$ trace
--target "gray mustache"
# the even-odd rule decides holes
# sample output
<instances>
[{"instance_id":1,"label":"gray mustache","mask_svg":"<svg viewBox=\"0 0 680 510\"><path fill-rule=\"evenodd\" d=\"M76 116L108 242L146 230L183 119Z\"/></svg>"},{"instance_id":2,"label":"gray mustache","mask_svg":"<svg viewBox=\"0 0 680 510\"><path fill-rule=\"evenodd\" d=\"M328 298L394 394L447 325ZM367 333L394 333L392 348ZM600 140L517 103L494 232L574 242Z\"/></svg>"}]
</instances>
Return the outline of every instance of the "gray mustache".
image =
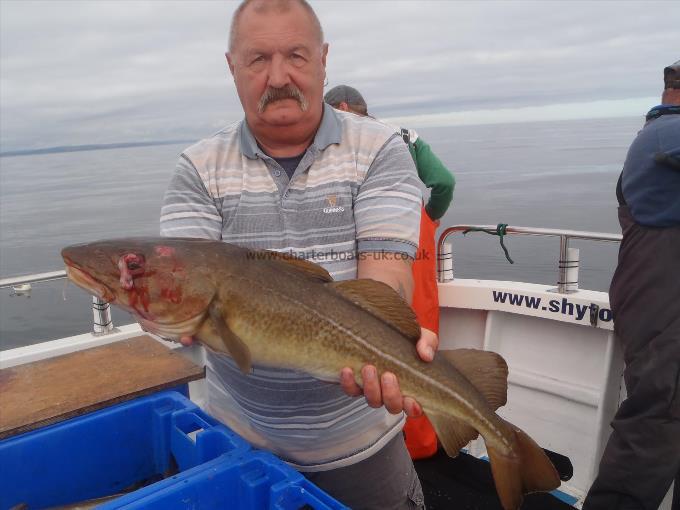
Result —
<instances>
[{"instance_id":1,"label":"gray mustache","mask_svg":"<svg viewBox=\"0 0 680 510\"><path fill-rule=\"evenodd\" d=\"M308 103L302 92L295 85L287 85L280 88L268 87L258 103L258 112L261 113L265 110L266 106L271 103L279 100L288 99L293 99L297 101L302 111L306 111L308 107Z\"/></svg>"}]
</instances>

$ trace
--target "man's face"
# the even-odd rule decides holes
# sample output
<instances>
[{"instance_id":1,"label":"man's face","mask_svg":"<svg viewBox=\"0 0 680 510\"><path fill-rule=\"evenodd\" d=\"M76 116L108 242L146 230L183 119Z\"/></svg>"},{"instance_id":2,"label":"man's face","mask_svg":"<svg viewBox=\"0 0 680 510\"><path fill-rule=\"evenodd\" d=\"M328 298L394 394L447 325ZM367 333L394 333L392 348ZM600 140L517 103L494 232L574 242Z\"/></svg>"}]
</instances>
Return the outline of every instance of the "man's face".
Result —
<instances>
[{"instance_id":1,"label":"man's face","mask_svg":"<svg viewBox=\"0 0 680 510\"><path fill-rule=\"evenodd\" d=\"M238 38L227 58L246 117L251 127L285 127L307 120L320 119L327 50L327 45L322 45L309 15L299 4L293 4L288 11L282 13L272 9L259 14L252 8L246 8L239 21Z\"/></svg>"}]
</instances>

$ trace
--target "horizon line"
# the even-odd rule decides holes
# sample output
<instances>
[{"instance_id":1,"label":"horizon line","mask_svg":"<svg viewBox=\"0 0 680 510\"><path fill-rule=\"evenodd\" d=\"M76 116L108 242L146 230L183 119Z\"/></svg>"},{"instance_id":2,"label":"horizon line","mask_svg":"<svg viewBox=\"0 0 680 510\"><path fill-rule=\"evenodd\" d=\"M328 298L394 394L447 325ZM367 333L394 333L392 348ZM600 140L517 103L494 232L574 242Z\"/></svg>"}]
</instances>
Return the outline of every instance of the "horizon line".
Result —
<instances>
[{"instance_id":1,"label":"horizon line","mask_svg":"<svg viewBox=\"0 0 680 510\"><path fill-rule=\"evenodd\" d=\"M660 103L657 97L643 97L620 100L603 100L575 103L560 103L542 106L532 106L512 108L469 110L386 117L380 117L377 119L388 124L407 125L420 128L439 127L549 122L579 120L636 117L644 118L645 113L652 107ZM64 145L30 149L16 149L0 152L0 157L9 157L112 149L190 143L194 143L196 139L173 139L136 142L122 142Z\"/></svg>"},{"instance_id":2,"label":"horizon line","mask_svg":"<svg viewBox=\"0 0 680 510\"><path fill-rule=\"evenodd\" d=\"M614 118L644 116L650 108L660 104L660 98L655 96L615 100L601 100L573 103L558 103L540 106L528 106L516 108L504 108L458 111L438 113L418 114L380 118L381 121L392 124L407 125L424 128L429 127L438 127L527 123Z\"/></svg>"},{"instance_id":3,"label":"horizon line","mask_svg":"<svg viewBox=\"0 0 680 510\"><path fill-rule=\"evenodd\" d=\"M102 143L54 146L34 149L18 149L0 152L0 157L9 157L35 155L59 153L77 152L88 151L140 147L163 145L170 145L182 143L193 143L193 140L176 139L171 140L157 140L137 142L122 142Z\"/></svg>"}]
</instances>

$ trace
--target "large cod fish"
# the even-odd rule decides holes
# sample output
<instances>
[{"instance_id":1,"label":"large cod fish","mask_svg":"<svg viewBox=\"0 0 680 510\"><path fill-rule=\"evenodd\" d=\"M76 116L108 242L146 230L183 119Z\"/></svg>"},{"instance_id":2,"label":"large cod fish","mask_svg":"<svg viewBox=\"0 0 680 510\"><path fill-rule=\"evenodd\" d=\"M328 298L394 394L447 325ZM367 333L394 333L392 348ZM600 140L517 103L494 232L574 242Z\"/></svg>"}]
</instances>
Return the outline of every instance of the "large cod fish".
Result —
<instances>
[{"instance_id":1,"label":"large cod fish","mask_svg":"<svg viewBox=\"0 0 680 510\"><path fill-rule=\"evenodd\" d=\"M389 286L372 280L335 281L319 265L274 252L251 250L216 241L175 238L132 238L69 246L62 251L69 278L80 287L132 313L145 330L174 341L190 335L215 350L230 354L244 373L248 373L253 363L301 370L325 380L338 379L342 367L350 366L361 385L361 367L370 363L381 373L387 370L396 374L403 394L415 397L432 423L447 454L454 457L464 445L481 434L486 444L497 491L504 510L518 510L526 492L553 490L560 484L558 473L541 448L521 430L497 416L494 411L507 400L507 365L497 353L468 349L447 352L448 358L439 354L431 364L421 361L414 346L421 332L411 309Z\"/></svg>"}]
</instances>

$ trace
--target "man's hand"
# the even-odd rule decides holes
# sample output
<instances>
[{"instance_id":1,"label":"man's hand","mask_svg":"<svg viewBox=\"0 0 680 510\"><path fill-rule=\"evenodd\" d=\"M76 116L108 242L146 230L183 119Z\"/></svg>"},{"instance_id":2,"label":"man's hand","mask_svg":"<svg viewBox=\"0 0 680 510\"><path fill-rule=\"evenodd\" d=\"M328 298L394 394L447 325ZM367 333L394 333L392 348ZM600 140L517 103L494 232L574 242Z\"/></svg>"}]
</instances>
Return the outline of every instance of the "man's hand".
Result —
<instances>
[{"instance_id":1,"label":"man's hand","mask_svg":"<svg viewBox=\"0 0 680 510\"><path fill-rule=\"evenodd\" d=\"M402 395L396 376L390 372L385 372L378 377L376 368L371 365L365 365L361 371L363 383L363 390L356 382L352 368L346 367L342 370L340 376L340 385L349 396L359 396L363 394L371 407L377 408L383 406L392 414L397 414L403 411L410 417L416 417L422 415L422 408L413 398ZM439 344L438 336L432 331L421 327L421 336L416 345L417 352L423 361L431 362Z\"/></svg>"},{"instance_id":2,"label":"man's hand","mask_svg":"<svg viewBox=\"0 0 680 510\"><path fill-rule=\"evenodd\" d=\"M193 343L193 337L189 336L184 336L180 338L180 343L184 346L191 346Z\"/></svg>"}]
</instances>

